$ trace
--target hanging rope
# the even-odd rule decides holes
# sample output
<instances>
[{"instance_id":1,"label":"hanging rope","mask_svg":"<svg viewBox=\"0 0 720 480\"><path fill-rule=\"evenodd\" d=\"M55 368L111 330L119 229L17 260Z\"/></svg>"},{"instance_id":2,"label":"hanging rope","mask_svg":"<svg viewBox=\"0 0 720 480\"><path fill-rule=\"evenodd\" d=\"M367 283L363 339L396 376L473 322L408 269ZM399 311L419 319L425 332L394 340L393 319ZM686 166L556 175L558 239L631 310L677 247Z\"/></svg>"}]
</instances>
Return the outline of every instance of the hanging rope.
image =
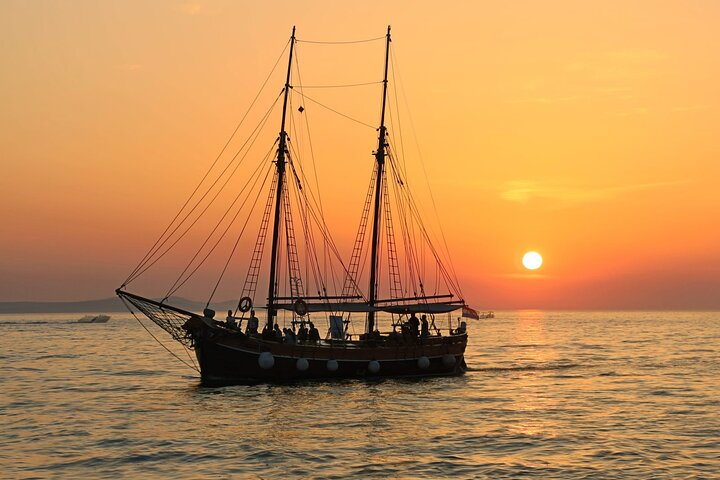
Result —
<instances>
[{"instance_id":1,"label":"hanging rope","mask_svg":"<svg viewBox=\"0 0 720 480\"><path fill-rule=\"evenodd\" d=\"M305 242L306 260L307 267L311 270L314 283L318 296L322 296L326 289L325 280L320 270L317 255L317 250L313 235L313 229L308 217L310 206L301 186L301 180L295 168L295 163L293 159L294 154L289 156L291 171L293 174L294 183L289 184L294 186L293 190L299 210L303 233L303 238ZM291 152L295 152L294 146L290 142ZM302 176L304 176L300 165L298 165Z\"/></svg>"},{"instance_id":2,"label":"hanging rope","mask_svg":"<svg viewBox=\"0 0 720 480\"><path fill-rule=\"evenodd\" d=\"M120 297L123 303L128 310L148 334L169 353L183 364L199 373L200 373L200 370L195 364L191 357L192 365L188 363L181 358L173 352L158 339L143 323L128 304L124 298Z\"/></svg>"},{"instance_id":3,"label":"hanging rope","mask_svg":"<svg viewBox=\"0 0 720 480\"><path fill-rule=\"evenodd\" d=\"M365 126L370 128L374 130L377 128L372 125L344 114L306 95L300 91L297 91L298 94L302 96L302 97L315 103L322 107L327 109L341 116L357 123Z\"/></svg>"},{"instance_id":4,"label":"hanging rope","mask_svg":"<svg viewBox=\"0 0 720 480\"><path fill-rule=\"evenodd\" d=\"M405 161L405 152L400 114L399 97L397 93L397 82L395 78L395 60L394 49L391 44L390 52L391 68L392 78L393 94L395 105L395 110L398 127L398 134L400 146L400 158L402 165L403 174L407 177L406 170L407 172Z\"/></svg>"},{"instance_id":5,"label":"hanging rope","mask_svg":"<svg viewBox=\"0 0 720 480\"><path fill-rule=\"evenodd\" d=\"M309 115L306 110L302 116L303 116L307 133L308 143L310 152L310 156L314 176L315 186L318 195L319 203L320 215L324 216L324 212L320 187L317 171L316 162L309 122ZM327 269L329 262L332 269L332 259L326 244L323 242L323 274L327 277ZM303 86L299 64L299 55L296 54L295 61L298 83L301 92ZM303 180L307 183L302 167L301 163L299 167L303 176ZM304 215L308 215L306 211Z\"/></svg>"},{"instance_id":6,"label":"hanging rope","mask_svg":"<svg viewBox=\"0 0 720 480\"><path fill-rule=\"evenodd\" d=\"M124 283L124 285L134 280L154 265L170 251L190 230L211 206L221 193L230 180L236 172L259 136L278 100L280 96L279 94L273 103L266 113L261 121L235 155L212 184L185 216L175 227L165 239L160 243L152 254L141 264L141 268L128 278ZM249 141L250 143L248 149L235 166L220 188L209 202L195 219L191 223L179 236L176 240L167 247L159 256L155 257L160 250L172 237L196 210L238 157Z\"/></svg>"},{"instance_id":7,"label":"hanging rope","mask_svg":"<svg viewBox=\"0 0 720 480\"><path fill-rule=\"evenodd\" d=\"M158 245L188 205L226 150L260 96L283 56L289 44L288 41L277 59L270 72L262 84L260 89L232 133L211 165L181 208L160 236L123 283L124 286L134 279L136 273L141 269L151 256L157 253L156 247L161 248Z\"/></svg>"},{"instance_id":8,"label":"hanging rope","mask_svg":"<svg viewBox=\"0 0 720 480\"><path fill-rule=\"evenodd\" d=\"M240 240L246 229L253 211L254 211L268 178L271 168L267 173L265 179L259 189L250 211L241 231L238 236L229 256L206 304L206 308L209 306L222 280L239 244ZM237 219L237 214L233 220L233 223L236 217Z\"/></svg>"},{"instance_id":9,"label":"hanging rope","mask_svg":"<svg viewBox=\"0 0 720 480\"><path fill-rule=\"evenodd\" d=\"M310 89L329 88L341 88L362 86L382 84L382 81L372 81L374 82L369 82L349 84L322 85L303 85L301 86L304 90L306 88ZM300 85L296 86L300 87Z\"/></svg>"},{"instance_id":10,"label":"hanging rope","mask_svg":"<svg viewBox=\"0 0 720 480\"><path fill-rule=\"evenodd\" d=\"M379 37L372 38L359 40L345 41L324 41L306 40L296 39L296 42L303 43L315 44L334 45L341 45L352 44L365 43L380 40L384 40L387 36L383 36Z\"/></svg>"},{"instance_id":11,"label":"hanging rope","mask_svg":"<svg viewBox=\"0 0 720 480\"><path fill-rule=\"evenodd\" d=\"M324 241L331 252L342 269L344 275L348 275L348 270L342 260L342 257L331 235L328 227L323 216L319 211L318 202L312 192L308 195L308 189L301 188L301 186L297 185L298 194L302 197L302 204L306 207L307 211L310 215L310 219L314 222L323 238ZM299 179L297 174L292 176L295 181L299 183ZM305 182L307 182L304 172L299 168ZM290 157L291 167L294 168L292 161L292 157ZM288 145L292 146L292 142L289 142Z\"/></svg>"},{"instance_id":12,"label":"hanging rope","mask_svg":"<svg viewBox=\"0 0 720 480\"><path fill-rule=\"evenodd\" d=\"M417 131L415 127L412 114L404 87L398 59L395 50L392 50L393 70L393 76L395 68L397 67L398 81L407 113L414 141L418 156L430 197L437 223L440 225L440 235L445 254L449 265L449 273L451 277L460 297L464 298L452 258L445 235L440 223L440 218L434 196L430 187L430 183L424 160L417 135ZM433 256L438 257L438 253L430 243ZM429 240L425 226L421 225L423 233ZM444 265L441 265L444 271Z\"/></svg>"},{"instance_id":13,"label":"hanging rope","mask_svg":"<svg viewBox=\"0 0 720 480\"><path fill-rule=\"evenodd\" d=\"M237 201L242 195L250 182L248 182L244 188L239 192L230 206L207 237L194 256L165 296L167 298L174 293L187 282L209 257L219 244L235 221L250 197L246 196L237 211L227 226L218 239L206 255L190 273L186 276L184 280L180 281L184 275L201 252L214 234ZM259 179L261 170L258 168L251 178L255 178L249 191L253 190ZM272 169L269 167L268 172ZM252 208L254 209L255 201ZM263 165L263 161L259 166ZM265 178L267 179L267 173Z\"/></svg>"}]
</instances>

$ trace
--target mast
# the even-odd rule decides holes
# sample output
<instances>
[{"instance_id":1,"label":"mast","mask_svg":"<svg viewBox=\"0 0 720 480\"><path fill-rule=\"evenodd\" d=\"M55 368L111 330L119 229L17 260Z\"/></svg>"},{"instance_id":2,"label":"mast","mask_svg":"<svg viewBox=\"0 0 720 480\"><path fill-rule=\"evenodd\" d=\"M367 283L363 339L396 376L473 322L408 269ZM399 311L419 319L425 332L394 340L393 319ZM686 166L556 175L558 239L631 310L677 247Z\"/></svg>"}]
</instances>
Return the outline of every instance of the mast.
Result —
<instances>
[{"instance_id":1,"label":"mast","mask_svg":"<svg viewBox=\"0 0 720 480\"><path fill-rule=\"evenodd\" d=\"M379 129L378 146L375 156L377 167L373 219L371 262L369 293L369 304L371 307L375 306L377 298L377 272L379 265L378 250L379 244L381 207L383 179L383 174L385 158L385 139L386 135L385 118L388 76L389 51L391 39L390 32L391 28L388 26L386 37L386 46L384 72L381 120ZM375 311L368 312L367 329L367 333L373 332L375 327Z\"/></svg>"},{"instance_id":2,"label":"mast","mask_svg":"<svg viewBox=\"0 0 720 480\"><path fill-rule=\"evenodd\" d=\"M279 231L281 215L281 209L283 194L285 167L285 160L287 137L285 126L290 84L291 70L295 37L295 26L293 26L291 38L288 66L284 91L284 98L278 150L276 165L278 177L277 179L275 207L272 242L272 247L269 278L267 324L269 329L274 328L274 317L276 313L274 306L275 302L275 292L277 257L279 241Z\"/></svg>"}]
</instances>

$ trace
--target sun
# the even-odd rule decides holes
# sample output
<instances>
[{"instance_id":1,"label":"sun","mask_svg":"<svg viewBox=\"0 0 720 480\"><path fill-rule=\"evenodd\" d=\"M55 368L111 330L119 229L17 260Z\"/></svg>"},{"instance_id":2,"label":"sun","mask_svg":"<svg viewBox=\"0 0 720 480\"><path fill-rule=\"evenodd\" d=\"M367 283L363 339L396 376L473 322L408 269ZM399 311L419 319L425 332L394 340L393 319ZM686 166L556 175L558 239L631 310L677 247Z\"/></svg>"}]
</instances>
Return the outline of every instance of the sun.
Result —
<instances>
[{"instance_id":1,"label":"sun","mask_svg":"<svg viewBox=\"0 0 720 480\"><path fill-rule=\"evenodd\" d=\"M531 251L526 253L525 253L522 259L522 263L525 268L529 270L536 270L542 266L543 260L542 256L537 252Z\"/></svg>"}]
</instances>

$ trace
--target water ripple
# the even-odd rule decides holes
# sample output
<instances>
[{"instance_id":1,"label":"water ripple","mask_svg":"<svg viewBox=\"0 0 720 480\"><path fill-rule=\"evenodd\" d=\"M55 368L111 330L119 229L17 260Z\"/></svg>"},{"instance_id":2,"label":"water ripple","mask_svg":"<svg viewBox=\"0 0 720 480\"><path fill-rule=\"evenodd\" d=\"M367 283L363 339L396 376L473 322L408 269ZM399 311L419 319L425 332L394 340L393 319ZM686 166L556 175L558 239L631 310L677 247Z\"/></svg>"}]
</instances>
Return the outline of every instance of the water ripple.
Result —
<instances>
[{"instance_id":1,"label":"water ripple","mask_svg":"<svg viewBox=\"0 0 720 480\"><path fill-rule=\"evenodd\" d=\"M0 356L7 364L0 379L2 428L0 460L6 477L120 478L344 478L629 479L714 478L720 470L720 384L720 353L714 347L720 338L720 317L713 313L583 313L513 312L470 325L471 341L467 354L468 374L458 378L359 380L202 388L195 373L178 364L129 318L92 329L81 329L60 320L35 317L13 323L1 320Z\"/></svg>"}]
</instances>

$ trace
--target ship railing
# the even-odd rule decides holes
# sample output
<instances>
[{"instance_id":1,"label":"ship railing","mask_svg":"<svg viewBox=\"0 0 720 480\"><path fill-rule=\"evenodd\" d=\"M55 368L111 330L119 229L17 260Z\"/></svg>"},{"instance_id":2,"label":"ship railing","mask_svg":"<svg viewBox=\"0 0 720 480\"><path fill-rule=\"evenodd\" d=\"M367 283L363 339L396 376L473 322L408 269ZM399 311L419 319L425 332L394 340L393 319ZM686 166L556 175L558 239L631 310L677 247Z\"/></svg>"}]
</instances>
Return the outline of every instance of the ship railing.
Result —
<instances>
[{"instance_id":1,"label":"ship railing","mask_svg":"<svg viewBox=\"0 0 720 480\"><path fill-rule=\"evenodd\" d=\"M390 331L368 338L363 334L347 334L346 339L340 339L326 338L314 343L309 341L299 342L296 345L305 346L331 347L344 348L353 348L372 345L383 346L399 346L414 345L418 346L444 344L452 344L461 342L466 338L466 334L431 335L426 337L418 337L405 339L399 334L393 338ZM262 342L266 342L279 343L274 340L264 340L259 336L255 337Z\"/></svg>"}]
</instances>

